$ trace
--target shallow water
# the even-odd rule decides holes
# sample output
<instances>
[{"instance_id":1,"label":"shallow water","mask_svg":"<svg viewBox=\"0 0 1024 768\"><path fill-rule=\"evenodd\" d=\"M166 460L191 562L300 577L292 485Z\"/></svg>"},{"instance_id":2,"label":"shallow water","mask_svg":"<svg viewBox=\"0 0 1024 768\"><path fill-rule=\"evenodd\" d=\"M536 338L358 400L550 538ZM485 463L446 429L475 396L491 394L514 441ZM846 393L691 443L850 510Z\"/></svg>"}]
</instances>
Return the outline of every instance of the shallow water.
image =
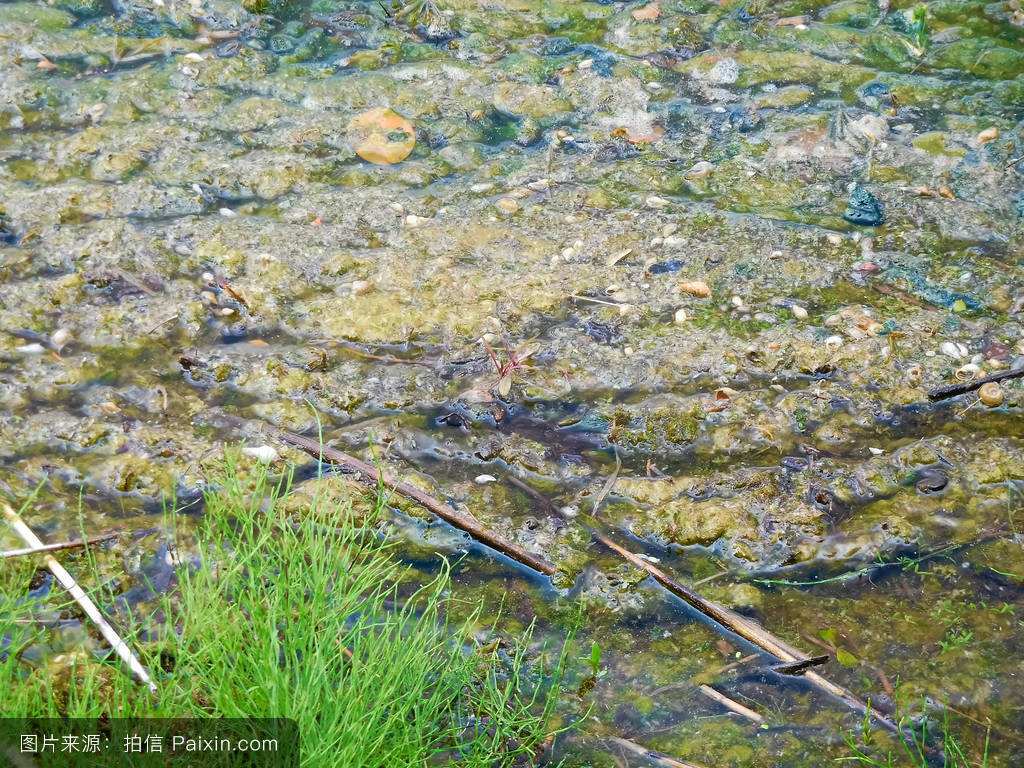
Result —
<instances>
[{"instance_id":1,"label":"shallow water","mask_svg":"<svg viewBox=\"0 0 1024 768\"><path fill-rule=\"evenodd\" d=\"M1001 404L989 408L973 394L929 405L928 389L1024 364L1024 126L1024 14L1016 2L588 2L517 0L423 2L414 20L387 4L325 0L238 4L227 0L0 3L0 203L0 489L21 500L43 482L30 521L46 539L112 527L140 532L105 563L129 603L147 604L146 580L172 583L159 521L168 496L191 502L230 442L265 443L258 421L325 437L354 452L373 450L389 465L560 567L554 582L525 573L401 502L395 529L412 564L429 571L440 553L472 552L457 568L461 594L502 604L505 632L536 619L538 654L577 627L565 716L594 707L579 731L557 745L569 764L615 765L624 758L603 738L620 735L682 759L719 766L816 766L848 753L843 740L858 718L760 659L715 676L749 646L727 640L593 541L573 513L587 510L620 456L622 471L600 514L608 532L688 583L722 573L700 588L809 652L843 652L823 672L884 709L895 690L903 714L950 715L960 738L977 753L991 724L991 765L1024 762L1022 695L1024 386L1004 381ZM354 115L388 106L413 123L417 146L402 162L374 166L356 156L347 128ZM704 681L766 716L763 729L736 718L694 691ZM607 672L578 703L575 696L593 638ZM570 514L555 514L503 479L513 473ZM280 446L279 466L306 458Z\"/></svg>"}]
</instances>

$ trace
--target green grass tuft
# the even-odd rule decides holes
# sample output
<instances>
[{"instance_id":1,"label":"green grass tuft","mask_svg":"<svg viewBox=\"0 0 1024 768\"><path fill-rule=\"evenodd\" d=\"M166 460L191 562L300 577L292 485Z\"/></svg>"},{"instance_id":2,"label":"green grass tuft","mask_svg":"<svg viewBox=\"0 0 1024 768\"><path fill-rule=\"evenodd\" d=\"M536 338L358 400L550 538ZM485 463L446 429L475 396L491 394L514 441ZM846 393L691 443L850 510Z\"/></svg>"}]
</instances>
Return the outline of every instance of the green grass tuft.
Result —
<instances>
[{"instance_id":1,"label":"green grass tuft","mask_svg":"<svg viewBox=\"0 0 1024 768\"><path fill-rule=\"evenodd\" d=\"M0 714L41 716L288 717L298 722L302 739L302 766L378 766L448 764L470 767L525 765L550 734L560 669L528 671L523 640L509 652L483 654L473 649L467 624L452 627L446 619L449 582L447 569L410 597L400 598L398 587L407 572L364 523L345 510L313 504L294 519L282 513L282 497L264 472L241 482L230 461L222 477L215 478L196 535L198 558L177 568L178 586L164 598L162 610L147 619L115 620L123 630L130 623L130 643L157 679L160 695L153 700L113 658L101 663L86 654L55 672L44 667L35 651L46 644L47 632L23 620L44 608L79 615L62 594L54 593L41 605L24 599L31 569L8 570L0 594ZM105 611L112 603L110 594L92 594Z\"/></svg>"}]
</instances>

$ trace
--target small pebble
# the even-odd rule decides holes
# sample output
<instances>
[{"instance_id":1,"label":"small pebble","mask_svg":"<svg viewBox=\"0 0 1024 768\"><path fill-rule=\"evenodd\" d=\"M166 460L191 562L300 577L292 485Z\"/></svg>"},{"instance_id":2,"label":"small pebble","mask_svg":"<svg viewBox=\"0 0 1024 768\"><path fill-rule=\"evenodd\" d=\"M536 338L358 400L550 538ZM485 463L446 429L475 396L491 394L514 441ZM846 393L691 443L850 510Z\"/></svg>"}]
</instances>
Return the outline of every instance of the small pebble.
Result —
<instances>
[{"instance_id":1,"label":"small pebble","mask_svg":"<svg viewBox=\"0 0 1024 768\"><path fill-rule=\"evenodd\" d=\"M242 452L245 455L255 459L262 463L268 464L277 460L279 455L276 449L268 445L243 447Z\"/></svg>"},{"instance_id":2,"label":"small pebble","mask_svg":"<svg viewBox=\"0 0 1024 768\"><path fill-rule=\"evenodd\" d=\"M220 215L227 218L232 218L237 216L237 213L233 210L227 207L219 209Z\"/></svg>"},{"instance_id":3,"label":"small pebble","mask_svg":"<svg viewBox=\"0 0 1024 768\"><path fill-rule=\"evenodd\" d=\"M794 317L799 320L803 320L807 319L808 315L807 310L803 307L799 305L791 305L791 311Z\"/></svg>"},{"instance_id":4,"label":"small pebble","mask_svg":"<svg viewBox=\"0 0 1024 768\"><path fill-rule=\"evenodd\" d=\"M656 196L648 196L645 202L648 207L653 208L663 208L669 205L669 201L663 198Z\"/></svg>"},{"instance_id":5,"label":"small pebble","mask_svg":"<svg viewBox=\"0 0 1024 768\"><path fill-rule=\"evenodd\" d=\"M520 203L515 199L511 197L503 197L497 201L496 206L500 211L508 215L516 213L520 208Z\"/></svg>"},{"instance_id":6,"label":"small pebble","mask_svg":"<svg viewBox=\"0 0 1024 768\"><path fill-rule=\"evenodd\" d=\"M63 347L73 339L72 332L67 328L59 328L51 336L50 341L52 348L59 353Z\"/></svg>"},{"instance_id":7,"label":"small pebble","mask_svg":"<svg viewBox=\"0 0 1024 768\"><path fill-rule=\"evenodd\" d=\"M430 220L426 217L422 217L412 214L410 214L405 217L405 223L408 227L413 228L418 227Z\"/></svg>"},{"instance_id":8,"label":"small pebble","mask_svg":"<svg viewBox=\"0 0 1024 768\"><path fill-rule=\"evenodd\" d=\"M489 474L480 474L474 478L474 483L481 485L497 482L497 478Z\"/></svg>"},{"instance_id":9,"label":"small pebble","mask_svg":"<svg viewBox=\"0 0 1024 768\"><path fill-rule=\"evenodd\" d=\"M982 131L978 134L977 139L980 144L984 144L992 141L998 138L1000 134L998 127L991 127Z\"/></svg>"},{"instance_id":10,"label":"small pebble","mask_svg":"<svg viewBox=\"0 0 1024 768\"><path fill-rule=\"evenodd\" d=\"M681 308L675 312L674 316L674 320L675 324L680 325L685 323L688 318L686 310Z\"/></svg>"},{"instance_id":11,"label":"small pebble","mask_svg":"<svg viewBox=\"0 0 1024 768\"><path fill-rule=\"evenodd\" d=\"M37 343L29 343L31 344L22 345L15 348L18 353L26 355L41 355L46 351L44 345Z\"/></svg>"},{"instance_id":12,"label":"small pebble","mask_svg":"<svg viewBox=\"0 0 1024 768\"><path fill-rule=\"evenodd\" d=\"M968 349L963 345L947 341L940 345L939 352L944 355L957 360L963 359L967 357Z\"/></svg>"},{"instance_id":13,"label":"small pebble","mask_svg":"<svg viewBox=\"0 0 1024 768\"><path fill-rule=\"evenodd\" d=\"M825 345L829 348L834 350L840 348L843 344L843 340L841 336L837 335L829 336L825 341Z\"/></svg>"},{"instance_id":14,"label":"small pebble","mask_svg":"<svg viewBox=\"0 0 1024 768\"><path fill-rule=\"evenodd\" d=\"M711 297L711 290L707 283L703 281L684 281L679 284L679 289L683 292L696 297L703 298Z\"/></svg>"},{"instance_id":15,"label":"small pebble","mask_svg":"<svg viewBox=\"0 0 1024 768\"><path fill-rule=\"evenodd\" d=\"M874 447L869 447L869 451L872 455L879 456L884 454L884 450L880 448Z\"/></svg>"},{"instance_id":16,"label":"small pebble","mask_svg":"<svg viewBox=\"0 0 1024 768\"><path fill-rule=\"evenodd\" d=\"M351 285L351 291L354 296L360 296L370 292L373 288L373 283L368 280L355 280Z\"/></svg>"}]
</instances>

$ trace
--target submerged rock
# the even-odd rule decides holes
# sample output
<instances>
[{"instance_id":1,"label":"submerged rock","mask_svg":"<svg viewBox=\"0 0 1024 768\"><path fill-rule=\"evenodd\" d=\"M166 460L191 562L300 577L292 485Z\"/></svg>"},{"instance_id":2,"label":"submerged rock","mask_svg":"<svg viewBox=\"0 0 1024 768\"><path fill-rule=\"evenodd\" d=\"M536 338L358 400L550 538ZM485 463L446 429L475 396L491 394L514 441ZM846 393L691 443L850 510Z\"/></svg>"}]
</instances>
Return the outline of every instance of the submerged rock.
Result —
<instances>
[{"instance_id":1,"label":"submerged rock","mask_svg":"<svg viewBox=\"0 0 1024 768\"><path fill-rule=\"evenodd\" d=\"M878 226L884 222L884 215L881 205L875 196L863 186L856 184L851 189L848 204L842 217L851 223L861 226Z\"/></svg>"}]
</instances>

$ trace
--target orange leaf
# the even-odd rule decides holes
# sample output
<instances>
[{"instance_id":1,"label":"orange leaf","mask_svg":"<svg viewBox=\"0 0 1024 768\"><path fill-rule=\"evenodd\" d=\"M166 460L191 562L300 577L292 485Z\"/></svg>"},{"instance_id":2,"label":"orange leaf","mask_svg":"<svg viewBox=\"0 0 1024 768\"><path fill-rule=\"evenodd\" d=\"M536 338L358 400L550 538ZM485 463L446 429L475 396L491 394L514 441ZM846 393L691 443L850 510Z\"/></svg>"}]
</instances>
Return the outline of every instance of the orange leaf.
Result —
<instances>
[{"instance_id":1,"label":"orange leaf","mask_svg":"<svg viewBox=\"0 0 1024 768\"><path fill-rule=\"evenodd\" d=\"M633 11L632 14L633 19L639 21L655 21L661 16L661 9L660 2L655 1Z\"/></svg>"},{"instance_id":2,"label":"orange leaf","mask_svg":"<svg viewBox=\"0 0 1024 768\"><path fill-rule=\"evenodd\" d=\"M415 131L411 122L389 108L377 108L357 115L348 123L348 138L357 155L366 161L377 164L393 164L406 159L415 147Z\"/></svg>"}]
</instances>

